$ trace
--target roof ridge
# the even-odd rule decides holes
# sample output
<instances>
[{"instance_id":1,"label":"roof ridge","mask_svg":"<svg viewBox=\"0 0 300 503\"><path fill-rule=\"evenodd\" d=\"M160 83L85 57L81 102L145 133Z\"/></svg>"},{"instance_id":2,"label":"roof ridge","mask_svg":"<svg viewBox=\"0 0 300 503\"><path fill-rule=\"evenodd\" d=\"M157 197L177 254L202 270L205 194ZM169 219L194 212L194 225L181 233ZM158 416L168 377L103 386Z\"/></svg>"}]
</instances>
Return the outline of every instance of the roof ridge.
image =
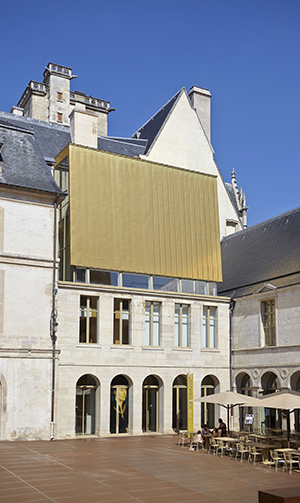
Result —
<instances>
[{"instance_id":1,"label":"roof ridge","mask_svg":"<svg viewBox=\"0 0 300 503\"><path fill-rule=\"evenodd\" d=\"M66 125L57 124L36 119L29 117L16 115L9 112L1 111L0 112L0 117L4 117L8 120L22 122L35 125L51 128L62 131L66 131L66 132L70 130L70 127Z\"/></svg>"},{"instance_id":2,"label":"roof ridge","mask_svg":"<svg viewBox=\"0 0 300 503\"><path fill-rule=\"evenodd\" d=\"M228 236L223 237L222 241L226 239L234 238L235 236L240 235L243 233L247 233L253 229L258 228L261 226L266 225L270 223L285 217L296 212L300 211L300 206L290 210L289 210L283 213L260 222L239 231Z\"/></svg>"},{"instance_id":3,"label":"roof ridge","mask_svg":"<svg viewBox=\"0 0 300 503\"><path fill-rule=\"evenodd\" d=\"M180 90L175 93L162 107L157 111L140 127L138 129L131 137L132 137L136 134L142 129L149 123L154 119L154 117L158 115L176 96L176 101L181 93L185 90L185 86L183 86ZM175 101L174 104L175 106ZM173 108L172 106L172 108L171 111ZM168 113L168 115L167 118L169 115Z\"/></svg>"}]
</instances>

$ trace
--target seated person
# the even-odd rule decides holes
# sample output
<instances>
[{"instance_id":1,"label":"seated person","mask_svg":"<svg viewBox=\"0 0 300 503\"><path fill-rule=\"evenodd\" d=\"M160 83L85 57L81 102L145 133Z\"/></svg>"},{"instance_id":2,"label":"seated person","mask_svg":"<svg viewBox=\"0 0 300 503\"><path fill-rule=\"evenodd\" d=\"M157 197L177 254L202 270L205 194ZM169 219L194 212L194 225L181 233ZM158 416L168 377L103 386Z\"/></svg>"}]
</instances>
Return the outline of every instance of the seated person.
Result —
<instances>
[{"instance_id":1,"label":"seated person","mask_svg":"<svg viewBox=\"0 0 300 503\"><path fill-rule=\"evenodd\" d=\"M220 436L223 437L227 436L227 429L226 425L221 418L218 419L219 424L218 425L214 430L215 432L219 433Z\"/></svg>"},{"instance_id":2,"label":"seated person","mask_svg":"<svg viewBox=\"0 0 300 503\"><path fill-rule=\"evenodd\" d=\"M203 441L202 439L201 432L202 431L198 430L196 436L196 442L198 442L199 446L201 446Z\"/></svg>"},{"instance_id":3,"label":"seated person","mask_svg":"<svg viewBox=\"0 0 300 503\"><path fill-rule=\"evenodd\" d=\"M211 433L210 429L209 429L207 424L206 424L202 427L201 436L205 446L205 448L208 448L210 444L210 441Z\"/></svg>"}]
</instances>

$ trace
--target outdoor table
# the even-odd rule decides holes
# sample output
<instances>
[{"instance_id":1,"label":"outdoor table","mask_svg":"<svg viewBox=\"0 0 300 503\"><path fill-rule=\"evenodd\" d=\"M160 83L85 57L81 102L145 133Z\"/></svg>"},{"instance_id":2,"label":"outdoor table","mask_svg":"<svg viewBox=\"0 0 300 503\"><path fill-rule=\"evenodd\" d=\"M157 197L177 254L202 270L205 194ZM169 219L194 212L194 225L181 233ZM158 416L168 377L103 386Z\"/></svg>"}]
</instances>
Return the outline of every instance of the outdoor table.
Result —
<instances>
[{"instance_id":1,"label":"outdoor table","mask_svg":"<svg viewBox=\"0 0 300 503\"><path fill-rule=\"evenodd\" d=\"M262 463L264 463L268 462L269 458L269 453L271 449L274 449L274 445L270 444L255 442L250 442L246 444L249 445L251 445L257 447L258 449L262 449ZM279 450L277 449L276 449L277 451Z\"/></svg>"}]
</instances>

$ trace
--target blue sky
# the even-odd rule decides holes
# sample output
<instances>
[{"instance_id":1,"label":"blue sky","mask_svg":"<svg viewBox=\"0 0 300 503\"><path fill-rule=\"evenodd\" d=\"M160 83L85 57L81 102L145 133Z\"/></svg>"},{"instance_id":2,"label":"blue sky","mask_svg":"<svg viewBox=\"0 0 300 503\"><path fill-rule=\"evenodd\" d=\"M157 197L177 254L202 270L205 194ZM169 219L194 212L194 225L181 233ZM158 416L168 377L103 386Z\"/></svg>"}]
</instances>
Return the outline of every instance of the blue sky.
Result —
<instances>
[{"instance_id":1,"label":"blue sky","mask_svg":"<svg viewBox=\"0 0 300 503\"><path fill-rule=\"evenodd\" d=\"M225 181L230 181L232 168L237 172L238 183L245 191L249 208L247 221L251 225L299 206L300 169L300 63L300 0L195 0L107 1L52 0L48 2L11 0L2 3L0 36L1 52L0 108L8 112L12 105L16 105L29 80L41 81L44 68L49 61L68 66L80 77L72 81L72 89L109 101L116 111L109 115L109 135L129 136L146 121L184 85L188 91L194 84L208 89L212 92L212 141L216 159Z\"/></svg>"}]
</instances>

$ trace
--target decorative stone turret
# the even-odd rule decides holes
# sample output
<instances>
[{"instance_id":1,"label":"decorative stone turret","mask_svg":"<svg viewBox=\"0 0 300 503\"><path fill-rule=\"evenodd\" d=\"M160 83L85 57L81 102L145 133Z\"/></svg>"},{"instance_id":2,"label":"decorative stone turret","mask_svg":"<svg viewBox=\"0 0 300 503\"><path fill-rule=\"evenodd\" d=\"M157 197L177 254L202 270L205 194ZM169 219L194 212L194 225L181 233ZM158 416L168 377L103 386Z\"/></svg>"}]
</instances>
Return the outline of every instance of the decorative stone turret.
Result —
<instances>
[{"instance_id":1,"label":"decorative stone turret","mask_svg":"<svg viewBox=\"0 0 300 503\"><path fill-rule=\"evenodd\" d=\"M236 202L241 220L244 228L248 227L247 226L247 212L248 208L246 205L246 198L245 194L242 189L242 186L239 190L236 178L236 173L234 169L233 169L231 173L232 178L231 181Z\"/></svg>"},{"instance_id":2,"label":"decorative stone turret","mask_svg":"<svg viewBox=\"0 0 300 503\"><path fill-rule=\"evenodd\" d=\"M43 75L43 83L34 81L30 81L18 103L18 110L24 110L22 114L25 116L52 123L57 123L68 126L70 125L70 114L74 108L86 111L96 115L97 129L97 134L103 136L107 136L107 115L111 110L109 102L92 97L77 91L71 93L70 86L70 81L78 76L72 74L71 68L52 63L48 63ZM16 114L17 107L12 107L12 113Z\"/></svg>"}]
</instances>

